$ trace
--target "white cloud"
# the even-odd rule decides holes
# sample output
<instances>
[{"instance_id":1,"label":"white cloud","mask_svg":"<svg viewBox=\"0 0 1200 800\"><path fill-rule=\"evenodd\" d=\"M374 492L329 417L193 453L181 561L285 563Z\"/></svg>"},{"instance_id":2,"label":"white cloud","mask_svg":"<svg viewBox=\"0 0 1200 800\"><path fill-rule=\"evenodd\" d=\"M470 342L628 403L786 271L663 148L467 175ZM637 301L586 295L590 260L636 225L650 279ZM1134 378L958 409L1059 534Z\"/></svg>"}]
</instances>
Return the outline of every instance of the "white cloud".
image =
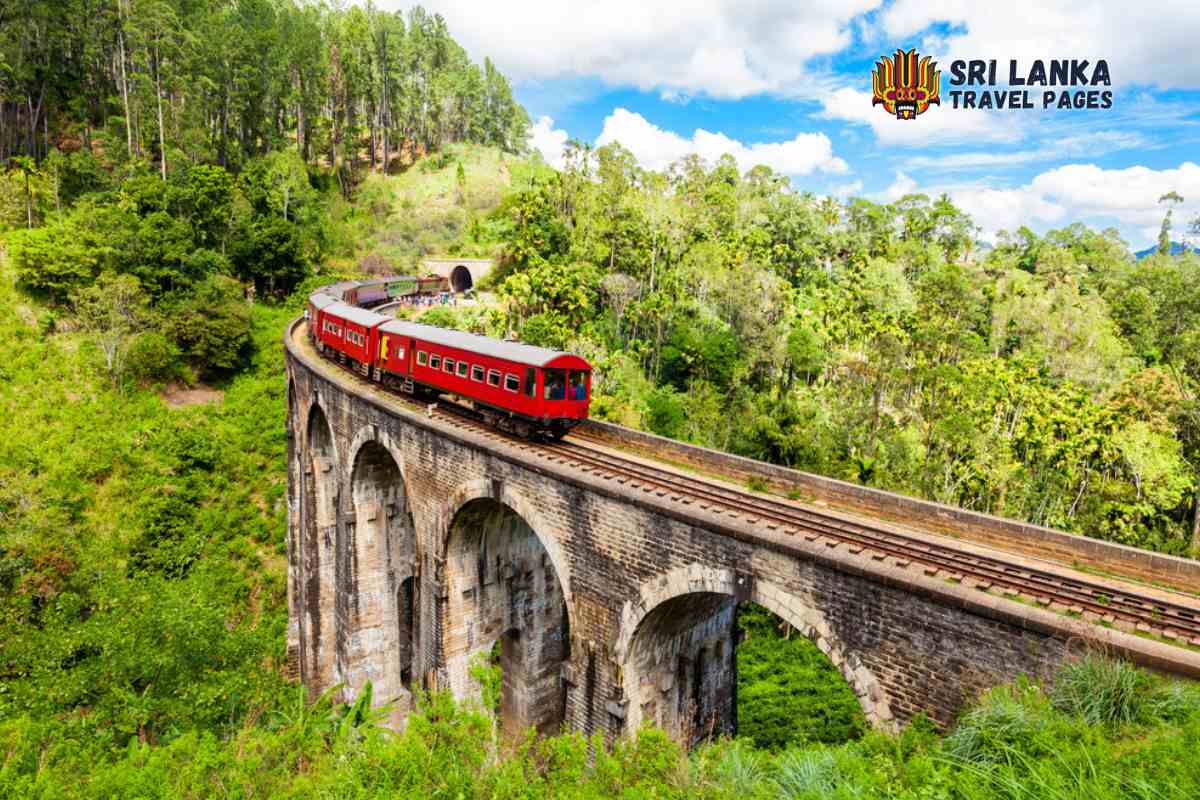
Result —
<instances>
[{"instance_id":1,"label":"white cloud","mask_svg":"<svg viewBox=\"0 0 1200 800\"><path fill-rule=\"evenodd\" d=\"M696 128L690 139L660 128L636 113L617 107L605 120L597 145L617 141L630 150L644 167L660 171L680 157L693 153L710 162L714 162L724 154L731 154L737 162L740 170L745 171L759 164L765 164L780 173L791 176L807 175L815 171L836 174L845 173L848 168L845 161L835 156L829 139L824 133L800 133L790 140L780 142L744 144L721 133Z\"/></svg>"},{"instance_id":2,"label":"white cloud","mask_svg":"<svg viewBox=\"0 0 1200 800\"><path fill-rule=\"evenodd\" d=\"M853 56L875 56L941 22L938 33L929 32L921 46L947 69L952 58L1042 59L1065 58L1107 59L1114 82L1179 87L1200 87L1200 49L1194 46L1200 28L1200 4L1193 0L1160 0L1151 7L1122 0L1009 0L1001 4L969 0L896 0L886 7L883 0L761 0L749 4L735 0L682 0L673 4L631 0L481 3L476 0L427 0L422 4L432 13L443 14L455 38L478 60L489 55L506 75L518 81L594 77L610 84L735 99L764 91L812 97L820 91L816 79L825 58L859 45ZM391 10L408 8L408 0L378 0L378 5Z\"/></svg>"},{"instance_id":3,"label":"white cloud","mask_svg":"<svg viewBox=\"0 0 1200 800\"><path fill-rule=\"evenodd\" d=\"M506 75L518 81L594 76L610 84L734 99L766 91L804 92L808 86L806 62L838 52L853 43L853 18L880 5L883 0L764 0L753 4L731 0L686 0L676 3L656 3L633 0L545 4L532 2L480 3L476 0L426 0L424 8L443 15L454 37L478 60L489 55ZM409 5L398 0L383 0L380 5L391 10Z\"/></svg>"},{"instance_id":4,"label":"white cloud","mask_svg":"<svg viewBox=\"0 0 1200 800\"><path fill-rule=\"evenodd\" d=\"M899 199L904 196L918 191L918 183L908 175L901 171L897 171L893 183L877 197L884 202L892 202Z\"/></svg>"},{"instance_id":5,"label":"white cloud","mask_svg":"<svg viewBox=\"0 0 1200 800\"><path fill-rule=\"evenodd\" d=\"M958 207L969 214L974 222L981 227L983 239L995 242L995 235L999 230L1015 231L1022 226L1041 227L1065 224L1080 219L1079 215L1072 215L1066 208L1026 188L1000 189L967 186L959 188L949 188L947 192Z\"/></svg>"},{"instance_id":6,"label":"white cloud","mask_svg":"<svg viewBox=\"0 0 1200 800\"><path fill-rule=\"evenodd\" d=\"M844 87L824 97L821 116L870 126L881 144L910 147L927 147L932 144L975 142L1015 142L1023 137L1022 125L1011 115L973 109L950 109L948 97L943 100L943 107L932 107L918 118L911 120L901 120L873 106L871 93Z\"/></svg>"},{"instance_id":7,"label":"white cloud","mask_svg":"<svg viewBox=\"0 0 1200 800\"><path fill-rule=\"evenodd\" d=\"M944 0L935 4L924 0L898 0L883 13L880 24L886 39L899 39L923 32L936 21L960 26L958 31L949 35L928 34L923 49L936 54L946 68L954 57L977 58L1018 59L1027 65L1033 59L1070 58L1108 61L1114 84L1133 83L1180 87L1200 87L1200 49L1195 46L1196 34L1200 29L1200 4L1192 0L1160 0L1151 6L1120 0L1100 0L1085 5L1073 0L1008 0L1002 4L963 0Z\"/></svg>"},{"instance_id":8,"label":"white cloud","mask_svg":"<svg viewBox=\"0 0 1200 800\"><path fill-rule=\"evenodd\" d=\"M1103 169L1091 164L1072 164L1041 173L1029 185L1030 191L1041 196L1050 197L1070 208L1075 215L1097 217L1114 221L1130 233L1137 232L1146 242L1156 237L1165 209L1157 200L1164 194L1175 191L1186 199L1173 213L1175 227L1174 236L1178 238L1186 221L1200 213L1200 166L1192 162L1185 162L1175 169L1158 170L1137 166L1121 169Z\"/></svg>"},{"instance_id":9,"label":"white cloud","mask_svg":"<svg viewBox=\"0 0 1200 800\"><path fill-rule=\"evenodd\" d=\"M1083 156L1096 157L1112 152L1121 150L1150 148L1154 145L1139 133L1126 131L1096 131L1076 136L1056 136L1043 134L1043 139L1046 143L1037 148L1015 151L975 151L950 154L920 155L908 157L905 161L906 168L914 170L946 172L966 169L1011 167L1024 164Z\"/></svg>"},{"instance_id":10,"label":"white cloud","mask_svg":"<svg viewBox=\"0 0 1200 800\"><path fill-rule=\"evenodd\" d=\"M531 128L529 139L529 146L539 151L546 162L556 168L561 168L563 164L563 153L564 147L569 138L565 130L554 128L554 119L548 116L542 116Z\"/></svg>"},{"instance_id":11,"label":"white cloud","mask_svg":"<svg viewBox=\"0 0 1200 800\"><path fill-rule=\"evenodd\" d=\"M860 179L843 184L835 185L828 194L834 198L845 199L861 194L864 184Z\"/></svg>"},{"instance_id":12,"label":"white cloud","mask_svg":"<svg viewBox=\"0 0 1200 800\"><path fill-rule=\"evenodd\" d=\"M1025 185L1012 188L994 188L979 184L933 184L920 186L908 175L899 171L892 185L877 197L890 202L905 194L919 191L934 197L945 192L982 227L984 239L993 240L998 230L1012 231L1024 224L1039 229L1082 221L1095 226L1117 226L1136 249L1154 241L1165 210L1157 200L1170 191L1178 192L1187 201L1174 211L1175 237L1179 238L1186 222L1200 213L1200 165L1185 161L1177 168L1157 170L1139 166L1122 169L1105 169L1092 164L1071 164L1040 173Z\"/></svg>"}]
</instances>

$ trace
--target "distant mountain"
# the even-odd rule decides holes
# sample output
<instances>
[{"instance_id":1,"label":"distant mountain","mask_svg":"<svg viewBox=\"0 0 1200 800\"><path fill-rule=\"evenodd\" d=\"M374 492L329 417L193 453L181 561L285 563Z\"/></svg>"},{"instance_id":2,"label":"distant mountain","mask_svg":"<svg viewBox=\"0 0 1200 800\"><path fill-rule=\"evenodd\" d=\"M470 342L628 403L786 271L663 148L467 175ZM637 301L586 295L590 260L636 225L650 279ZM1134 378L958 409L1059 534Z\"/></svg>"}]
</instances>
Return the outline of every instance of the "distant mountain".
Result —
<instances>
[{"instance_id":1,"label":"distant mountain","mask_svg":"<svg viewBox=\"0 0 1200 800\"><path fill-rule=\"evenodd\" d=\"M1174 256L1182 254L1187 250L1196 253L1200 253L1200 247L1193 245L1185 245L1181 243L1172 241L1171 244L1171 255ZM1155 254L1158 250L1157 245L1155 245L1135 253L1135 258L1139 260L1145 257Z\"/></svg>"}]
</instances>

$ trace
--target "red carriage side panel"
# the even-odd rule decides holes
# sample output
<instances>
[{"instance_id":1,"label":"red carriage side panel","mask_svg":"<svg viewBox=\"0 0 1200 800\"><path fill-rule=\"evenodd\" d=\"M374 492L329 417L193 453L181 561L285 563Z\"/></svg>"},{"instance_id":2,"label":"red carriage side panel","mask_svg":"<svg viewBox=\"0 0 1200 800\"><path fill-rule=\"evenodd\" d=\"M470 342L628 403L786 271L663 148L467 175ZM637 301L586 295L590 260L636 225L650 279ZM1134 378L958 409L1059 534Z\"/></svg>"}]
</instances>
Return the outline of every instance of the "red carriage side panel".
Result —
<instances>
[{"instance_id":1,"label":"red carriage side panel","mask_svg":"<svg viewBox=\"0 0 1200 800\"><path fill-rule=\"evenodd\" d=\"M377 338L375 332L379 325L386 322L388 318L378 314L341 303L337 303L326 307L323 312L322 339L327 345L359 363L369 365L374 363L377 346Z\"/></svg>"},{"instance_id":2,"label":"red carriage side panel","mask_svg":"<svg viewBox=\"0 0 1200 800\"><path fill-rule=\"evenodd\" d=\"M381 324L377 330L378 341L376 366L383 371L406 378L411 377L412 345L411 338L398 331L394 330L391 322Z\"/></svg>"},{"instance_id":3,"label":"red carriage side panel","mask_svg":"<svg viewBox=\"0 0 1200 800\"><path fill-rule=\"evenodd\" d=\"M538 398L538 368L533 366L420 339L414 339L413 377L417 381L477 402L532 418L542 417Z\"/></svg>"}]
</instances>

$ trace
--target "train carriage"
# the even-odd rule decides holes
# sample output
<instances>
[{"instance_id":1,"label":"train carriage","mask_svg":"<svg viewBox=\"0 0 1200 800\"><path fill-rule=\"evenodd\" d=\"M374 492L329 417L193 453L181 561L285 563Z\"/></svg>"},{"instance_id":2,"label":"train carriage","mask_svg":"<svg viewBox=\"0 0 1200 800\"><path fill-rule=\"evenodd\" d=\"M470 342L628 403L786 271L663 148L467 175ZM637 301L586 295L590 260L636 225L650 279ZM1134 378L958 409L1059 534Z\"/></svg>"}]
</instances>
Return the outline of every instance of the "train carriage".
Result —
<instances>
[{"instance_id":1,"label":"train carriage","mask_svg":"<svg viewBox=\"0 0 1200 800\"><path fill-rule=\"evenodd\" d=\"M324 309L339 302L336 298L323 292L319 291L310 295L308 307L306 309L305 316L309 324L308 332L311 339L318 342L320 332L323 325L323 313Z\"/></svg>"},{"instance_id":2,"label":"train carriage","mask_svg":"<svg viewBox=\"0 0 1200 800\"><path fill-rule=\"evenodd\" d=\"M477 410L488 423L526 437L536 433L559 437L588 416L591 384L591 366L578 356L550 349L394 319L338 299L350 296L370 302L370 292L342 283L313 293L306 311L312 337L321 353L350 364L366 377L412 394L420 388L454 396Z\"/></svg>"},{"instance_id":3,"label":"train carriage","mask_svg":"<svg viewBox=\"0 0 1200 800\"><path fill-rule=\"evenodd\" d=\"M373 363L376 349L376 328L389 319L374 312L340 302L326 306L321 312L320 327L318 331L318 342L353 360L363 373L367 375L369 365Z\"/></svg>"},{"instance_id":4,"label":"train carriage","mask_svg":"<svg viewBox=\"0 0 1200 800\"><path fill-rule=\"evenodd\" d=\"M404 321L388 321L379 327L378 373L383 381L411 392L413 384L425 385L470 401L490 423L526 435L536 429L558 437L587 417L590 398L591 365L580 357L550 349Z\"/></svg>"}]
</instances>

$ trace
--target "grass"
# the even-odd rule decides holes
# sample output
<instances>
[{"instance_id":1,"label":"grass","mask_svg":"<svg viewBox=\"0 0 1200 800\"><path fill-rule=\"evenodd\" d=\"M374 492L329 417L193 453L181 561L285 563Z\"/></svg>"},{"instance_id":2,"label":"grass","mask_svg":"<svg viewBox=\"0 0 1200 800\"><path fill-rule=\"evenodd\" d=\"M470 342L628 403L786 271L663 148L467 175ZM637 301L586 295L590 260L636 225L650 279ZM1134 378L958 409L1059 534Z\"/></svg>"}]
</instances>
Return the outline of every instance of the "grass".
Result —
<instances>
[{"instance_id":1,"label":"grass","mask_svg":"<svg viewBox=\"0 0 1200 800\"><path fill-rule=\"evenodd\" d=\"M1088 654L1083 659L1063 670L1056 680L1051 696L1054 706L1064 712L1076 715L1093 725L1113 725L1130 724L1144 717L1148 712L1148 691L1151 685L1148 675L1125 661Z\"/></svg>"},{"instance_id":2,"label":"grass","mask_svg":"<svg viewBox=\"0 0 1200 800\"><path fill-rule=\"evenodd\" d=\"M509 194L529 186L534 177L546 169L533 161L481 145L458 144L420 160L398 175L369 174L358 188L353 203L336 202L331 214L352 264L376 262L378 270L419 271L420 258L444 254L468 257L490 257L496 255L499 242L493 223L485 218ZM460 190L458 175L458 166L462 164L464 181Z\"/></svg>"}]
</instances>

